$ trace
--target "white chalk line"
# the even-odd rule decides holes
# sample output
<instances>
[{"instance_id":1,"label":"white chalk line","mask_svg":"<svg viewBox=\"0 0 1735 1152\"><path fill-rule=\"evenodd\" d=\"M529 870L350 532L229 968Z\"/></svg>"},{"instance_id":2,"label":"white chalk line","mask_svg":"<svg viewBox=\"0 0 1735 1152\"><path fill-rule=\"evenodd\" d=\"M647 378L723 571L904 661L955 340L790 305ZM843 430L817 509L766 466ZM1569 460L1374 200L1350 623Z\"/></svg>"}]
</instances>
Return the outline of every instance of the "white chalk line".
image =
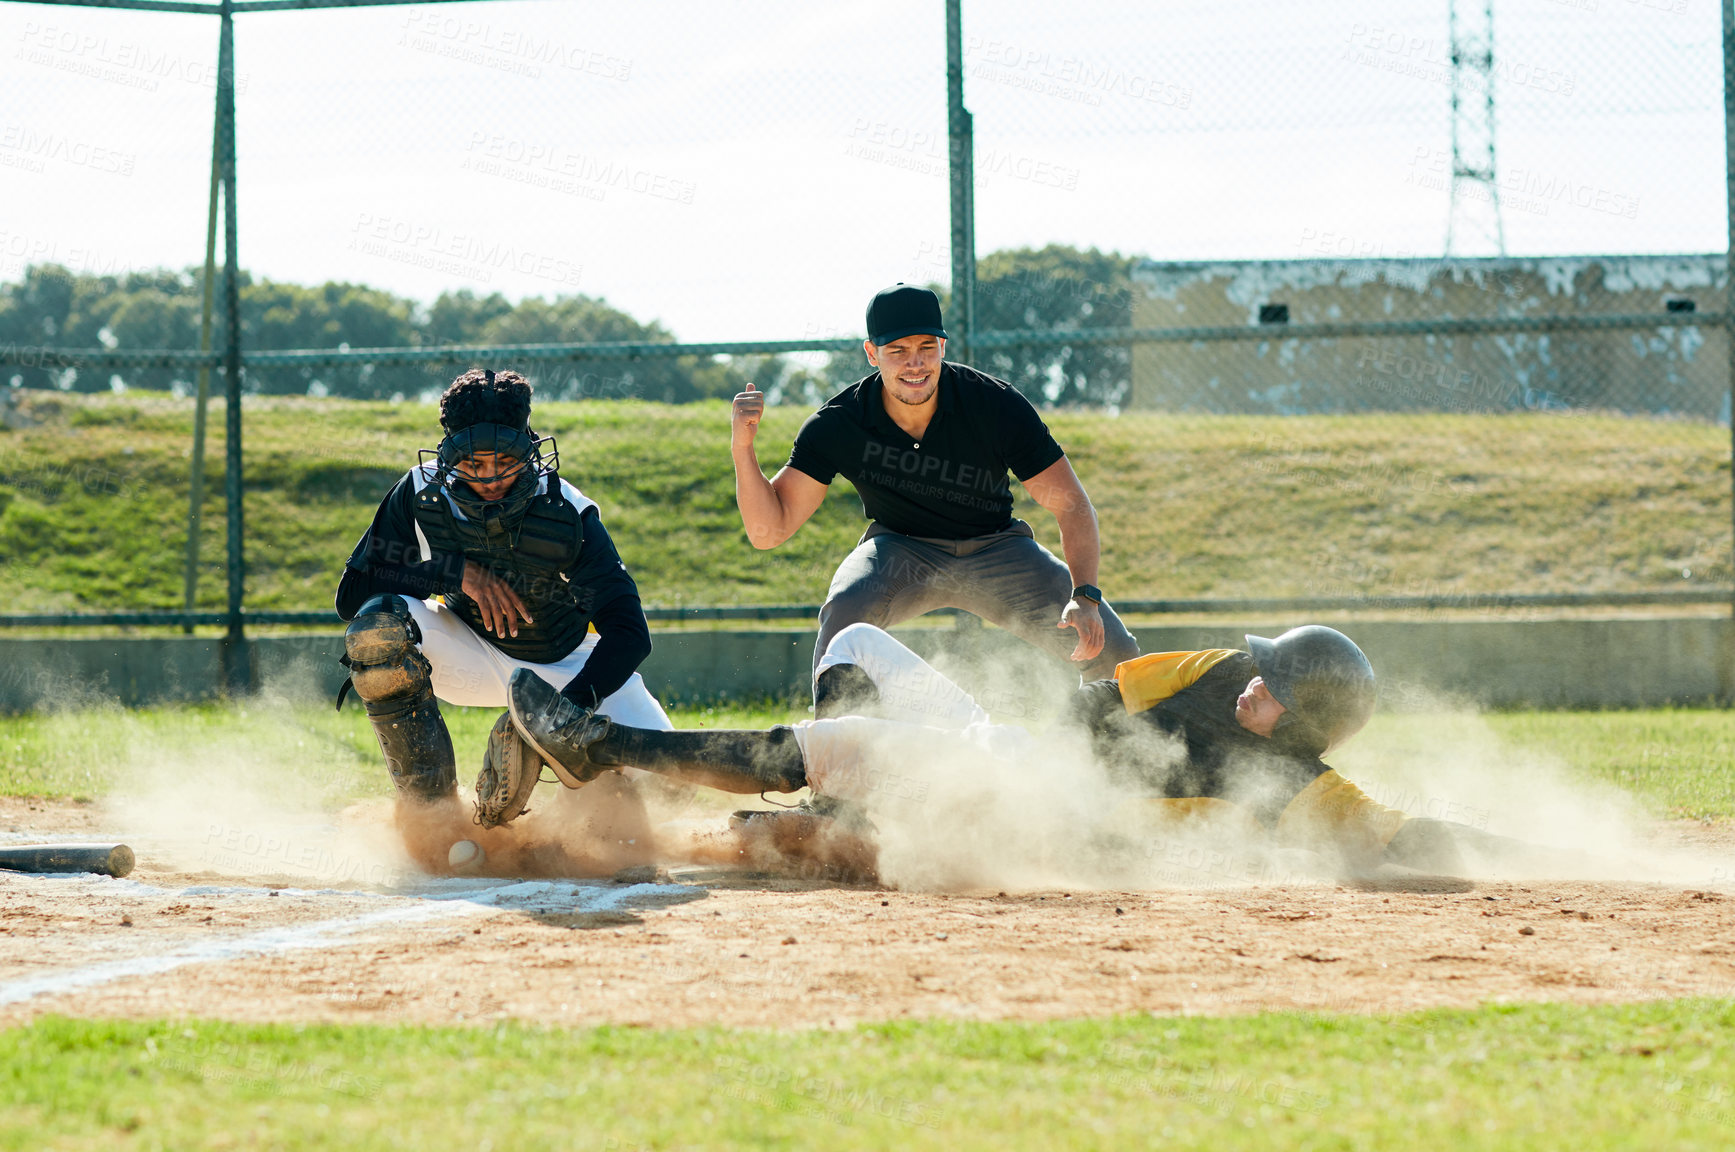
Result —
<instances>
[{"instance_id":1,"label":"white chalk line","mask_svg":"<svg viewBox=\"0 0 1735 1152\"><path fill-rule=\"evenodd\" d=\"M386 924L405 924L471 914L498 908L546 907L558 903L560 911L588 913L614 909L631 899L672 886L646 883L603 888L533 880L459 894L417 898L414 904L206 942L159 955L112 961L0 983L0 1006L17 1003L37 997L79 991L133 977L155 975L189 965L251 958L338 945L357 931Z\"/></svg>"}]
</instances>

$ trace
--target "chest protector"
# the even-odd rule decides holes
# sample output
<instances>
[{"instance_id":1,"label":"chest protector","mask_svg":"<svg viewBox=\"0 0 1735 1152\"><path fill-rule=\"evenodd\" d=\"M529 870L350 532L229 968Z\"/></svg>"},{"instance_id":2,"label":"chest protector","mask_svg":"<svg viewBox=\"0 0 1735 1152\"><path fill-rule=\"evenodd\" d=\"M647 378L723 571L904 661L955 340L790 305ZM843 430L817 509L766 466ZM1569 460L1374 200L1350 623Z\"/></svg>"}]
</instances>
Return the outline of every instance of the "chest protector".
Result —
<instances>
[{"instance_id":1,"label":"chest protector","mask_svg":"<svg viewBox=\"0 0 1735 1152\"><path fill-rule=\"evenodd\" d=\"M512 501L464 502L482 514L473 517L461 511L442 483L429 483L416 493L413 516L433 551L461 554L507 583L523 602L534 622L519 622L519 635L500 637L487 630L477 604L462 592L446 596L447 606L490 643L509 656L535 663L550 663L566 657L583 642L591 621L589 602L565 575L576 566L582 547L581 510L563 496L558 474L549 474L544 490L533 497L518 515L501 514Z\"/></svg>"}]
</instances>

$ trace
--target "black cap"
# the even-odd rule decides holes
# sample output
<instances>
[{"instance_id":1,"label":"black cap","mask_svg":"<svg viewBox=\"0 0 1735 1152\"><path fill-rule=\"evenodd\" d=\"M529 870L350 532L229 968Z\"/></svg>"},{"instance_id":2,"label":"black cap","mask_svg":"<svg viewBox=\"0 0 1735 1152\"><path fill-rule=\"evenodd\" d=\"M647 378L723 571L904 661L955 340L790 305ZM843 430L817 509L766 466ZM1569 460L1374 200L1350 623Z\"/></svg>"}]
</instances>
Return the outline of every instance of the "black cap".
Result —
<instances>
[{"instance_id":1,"label":"black cap","mask_svg":"<svg viewBox=\"0 0 1735 1152\"><path fill-rule=\"evenodd\" d=\"M931 290L901 283L878 292L868 306L866 321L869 342L881 346L911 335L930 335L946 339L938 296Z\"/></svg>"}]
</instances>

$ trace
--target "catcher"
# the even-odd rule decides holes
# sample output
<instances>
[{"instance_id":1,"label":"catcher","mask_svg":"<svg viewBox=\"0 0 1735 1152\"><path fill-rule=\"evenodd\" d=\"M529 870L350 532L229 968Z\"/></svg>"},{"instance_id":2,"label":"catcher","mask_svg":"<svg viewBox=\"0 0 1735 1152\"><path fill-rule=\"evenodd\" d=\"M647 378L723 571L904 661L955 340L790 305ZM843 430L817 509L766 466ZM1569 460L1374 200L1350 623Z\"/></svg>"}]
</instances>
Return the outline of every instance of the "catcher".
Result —
<instances>
[{"instance_id":1,"label":"catcher","mask_svg":"<svg viewBox=\"0 0 1735 1152\"><path fill-rule=\"evenodd\" d=\"M1331 851L1359 870L1390 862L1433 871L1462 871L1461 846L1488 850L1504 841L1464 825L1413 817L1378 804L1321 759L1365 726L1374 708L1376 678L1364 654L1349 638L1331 628L1306 625L1271 639L1248 635L1248 651L1226 649L1152 654L1119 665L1113 678L1085 685L1071 700L1067 715L1086 735L1094 757L1136 811L1130 826L1151 831L1153 821L1206 820L1268 835L1279 843ZM889 757L901 750L907 763L922 759L948 766L986 762L992 789L992 764L1045 755L1035 738L1020 727L993 724L975 701L885 632L860 623L839 633L820 660L818 719L763 731L652 731L628 727L579 709L566 709L533 675L514 674L510 693L514 715L551 717L555 723L537 736L543 754L562 762L563 774L584 780L628 764L736 793L814 791L816 812L837 814L864 834L872 829L853 806L885 799ZM1124 810L1095 832L1122 834L1130 828Z\"/></svg>"},{"instance_id":2,"label":"catcher","mask_svg":"<svg viewBox=\"0 0 1735 1152\"><path fill-rule=\"evenodd\" d=\"M530 427L532 387L518 372L472 369L459 376L439 399L443 440L388 492L347 562L336 596L336 610L347 622L344 663L350 671L337 705L352 686L366 708L400 797L429 804L456 798L456 773L452 742L436 701L493 708L506 705L508 679L517 671L537 680L562 706L609 715L637 730L668 729L670 722L636 670L651 651L650 636L635 584L604 527L595 503L559 475L554 437L538 437ZM476 787L475 822L489 829L522 813L543 766L504 712L491 730ZM570 788L581 784L558 760L548 764Z\"/></svg>"}]
</instances>

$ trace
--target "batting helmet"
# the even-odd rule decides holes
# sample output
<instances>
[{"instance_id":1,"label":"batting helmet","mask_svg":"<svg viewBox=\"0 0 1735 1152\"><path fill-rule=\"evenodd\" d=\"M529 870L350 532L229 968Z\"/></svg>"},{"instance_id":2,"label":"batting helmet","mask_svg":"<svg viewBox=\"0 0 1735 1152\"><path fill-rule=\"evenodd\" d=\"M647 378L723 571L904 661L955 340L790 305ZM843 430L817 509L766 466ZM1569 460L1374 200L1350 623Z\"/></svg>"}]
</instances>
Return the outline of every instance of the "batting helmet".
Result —
<instances>
[{"instance_id":1,"label":"batting helmet","mask_svg":"<svg viewBox=\"0 0 1735 1152\"><path fill-rule=\"evenodd\" d=\"M1376 694L1376 676L1364 653L1347 636L1330 627L1311 625L1291 629L1273 640L1251 635L1245 637L1255 664L1270 693L1288 710L1286 717L1316 737L1320 752L1331 749L1359 731L1372 715Z\"/></svg>"}]
</instances>

